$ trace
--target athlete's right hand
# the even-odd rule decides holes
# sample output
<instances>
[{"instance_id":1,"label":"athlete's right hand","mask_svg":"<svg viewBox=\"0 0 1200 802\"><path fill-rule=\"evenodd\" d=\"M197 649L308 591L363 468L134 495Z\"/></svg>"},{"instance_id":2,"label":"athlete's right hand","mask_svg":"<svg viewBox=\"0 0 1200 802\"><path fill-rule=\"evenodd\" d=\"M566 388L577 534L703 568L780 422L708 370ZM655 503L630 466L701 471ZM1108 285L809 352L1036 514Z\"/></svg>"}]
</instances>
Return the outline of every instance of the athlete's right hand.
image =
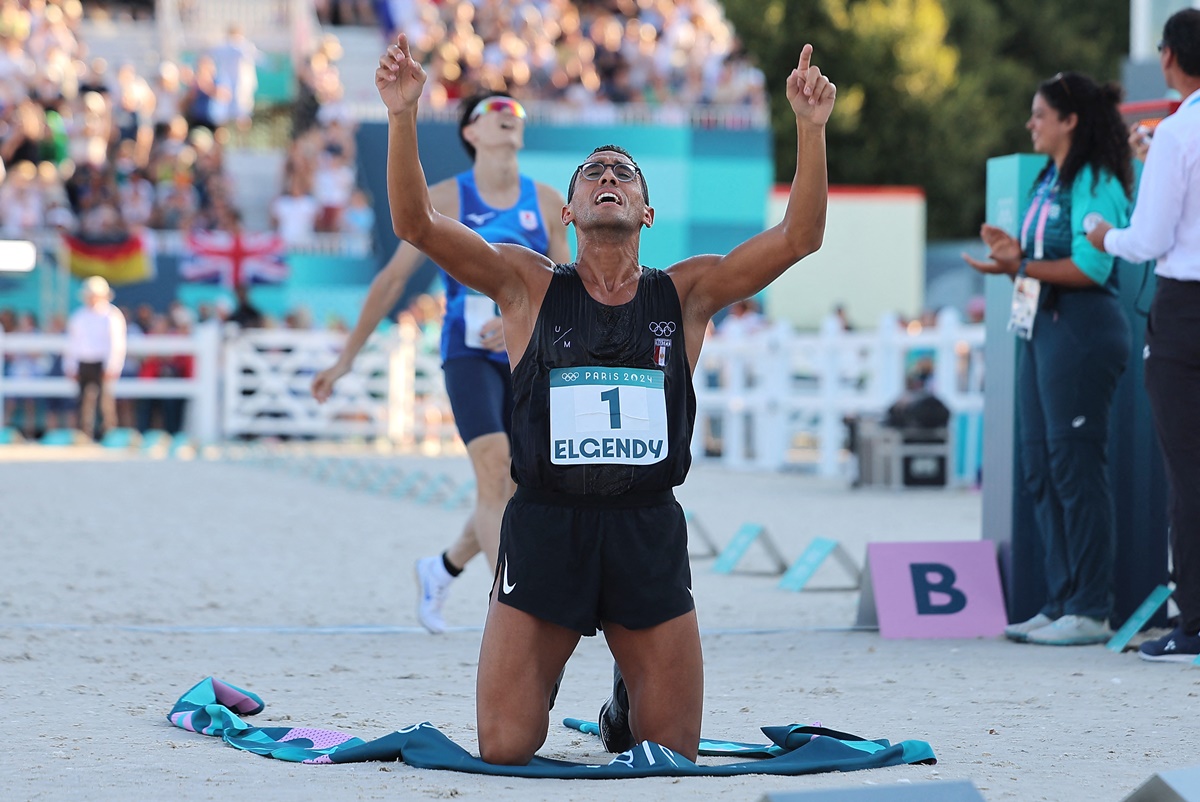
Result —
<instances>
[{"instance_id":1,"label":"athlete's right hand","mask_svg":"<svg viewBox=\"0 0 1200 802\"><path fill-rule=\"evenodd\" d=\"M422 67L411 55L407 36L401 32L394 44L390 45L380 59L375 76L376 87L390 115L406 111L416 106L427 76Z\"/></svg>"},{"instance_id":2,"label":"athlete's right hand","mask_svg":"<svg viewBox=\"0 0 1200 802\"><path fill-rule=\"evenodd\" d=\"M343 366L340 361L329 368L317 374L312 383L311 391L314 398L320 403L324 403L332 395L334 386L339 379L349 371L348 366Z\"/></svg>"}]
</instances>

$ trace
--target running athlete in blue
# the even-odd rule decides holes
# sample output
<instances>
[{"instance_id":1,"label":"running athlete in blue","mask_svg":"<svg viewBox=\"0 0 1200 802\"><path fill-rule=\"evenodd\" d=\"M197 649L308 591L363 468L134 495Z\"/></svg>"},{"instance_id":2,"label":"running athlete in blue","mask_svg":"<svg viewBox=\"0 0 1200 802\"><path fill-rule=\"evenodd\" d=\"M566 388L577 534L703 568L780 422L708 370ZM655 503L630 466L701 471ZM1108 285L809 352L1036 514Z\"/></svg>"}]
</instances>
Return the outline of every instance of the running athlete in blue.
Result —
<instances>
[{"instance_id":1,"label":"running athlete in blue","mask_svg":"<svg viewBox=\"0 0 1200 802\"><path fill-rule=\"evenodd\" d=\"M503 330L495 302L444 273L447 311L442 331L441 350L446 387L460 435L466 446L476 478L476 505L460 536L443 554L417 561L418 619L432 634L445 631L441 609L450 583L470 559L482 550L494 570L503 510L514 488L510 475L510 429L512 394ZM517 155L523 144L525 110L505 93L488 93L463 100L458 134L475 167L428 189L430 202L439 213L458 220L489 242L522 246L559 263L570 259L565 227L559 218L564 201L560 193L519 173ZM318 401L326 400L384 316L395 306L422 256L416 247L404 241L372 283L358 321L336 363L316 376L311 390Z\"/></svg>"},{"instance_id":2,"label":"running athlete in blue","mask_svg":"<svg viewBox=\"0 0 1200 802\"><path fill-rule=\"evenodd\" d=\"M389 141L387 184L393 227L460 281L494 299L500 307L514 380L513 473L519 487L504 516L498 568L481 646L477 685L479 755L489 763L525 765L545 741L556 679L581 638L601 626L628 689L628 725L635 742L649 740L696 760L703 705L703 665L697 619L691 596L684 516L671 491L688 473L695 401L691 379L711 316L729 304L756 294L794 263L821 247L828 195L824 129L834 104L835 88L811 61L812 47L805 44L785 91L796 117L797 167L783 221L722 255L691 256L662 271L640 265L640 230L654 223L645 177L628 153L612 145L595 149L574 172L560 220L577 228L577 262L566 265L523 248L491 244L450 216L439 213L426 191L417 148L416 108L426 77L402 33L381 57L374 80L388 111Z\"/></svg>"}]
</instances>

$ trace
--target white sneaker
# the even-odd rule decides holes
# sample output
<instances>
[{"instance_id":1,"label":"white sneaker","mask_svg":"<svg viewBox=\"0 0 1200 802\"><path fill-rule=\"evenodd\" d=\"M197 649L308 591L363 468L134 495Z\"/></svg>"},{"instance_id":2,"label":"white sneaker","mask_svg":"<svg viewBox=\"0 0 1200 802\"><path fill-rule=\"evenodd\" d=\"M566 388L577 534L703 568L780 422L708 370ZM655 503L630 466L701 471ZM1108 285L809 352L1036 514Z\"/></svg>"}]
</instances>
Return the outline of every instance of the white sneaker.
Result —
<instances>
[{"instance_id":1,"label":"white sneaker","mask_svg":"<svg viewBox=\"0 0 1200 802\"><path fill-rule=\"evenodd\" d=\"M1105 621L1084 616L1066 615L1048 625L1028 633L1027 642L1044 645L1083 645L1104 643L1112 637L1113 633Z\"/></svg>"},{"instance_id":2,"label":"white sneaker","mask_svg":"<svg viewBox=\"0 0 1200 802\"><path fill-rule=\"evenodd\" d=\"M445 625L441 611L453 578L447 571L442 561L442 556L436 556L420 559L415 564L418 594L417 611L418 620L431 634L439 634L445 632Z\"/></svg>"},{"instance_id":3,"label":"white sneaker","mask_svg":"<svg viewBox=\"0 0 1200 802\"><path fill-rule=\"evenodd\" d=\"M1032 618L1023 622L1011 624L1005 627L1004 632L1005 637L1016 642L1026 642L1029 633L1053 623L1054 619L1042 613L1039 613Z\"/></svg>"}]
</instances>

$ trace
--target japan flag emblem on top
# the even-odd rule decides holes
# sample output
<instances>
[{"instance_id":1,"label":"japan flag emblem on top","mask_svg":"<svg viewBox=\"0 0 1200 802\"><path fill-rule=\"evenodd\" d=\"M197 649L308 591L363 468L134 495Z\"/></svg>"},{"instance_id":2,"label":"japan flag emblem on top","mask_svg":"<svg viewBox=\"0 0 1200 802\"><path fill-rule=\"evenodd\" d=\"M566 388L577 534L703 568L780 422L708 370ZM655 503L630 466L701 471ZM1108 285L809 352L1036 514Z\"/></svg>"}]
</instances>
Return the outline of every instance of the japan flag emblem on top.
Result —
<instances>
[{"instance_id":1,"label":"japan flag emblem on top","mask_svg":"<svg viewBox=\"0 0 1200 802\"><path fill-rule=\"evenodd\" d=\"M531 210L524 209L519 211L519 219L522 226L525 230L532 231L538 229L538 219L536 213Z\"/></svg>"}]
</instances>

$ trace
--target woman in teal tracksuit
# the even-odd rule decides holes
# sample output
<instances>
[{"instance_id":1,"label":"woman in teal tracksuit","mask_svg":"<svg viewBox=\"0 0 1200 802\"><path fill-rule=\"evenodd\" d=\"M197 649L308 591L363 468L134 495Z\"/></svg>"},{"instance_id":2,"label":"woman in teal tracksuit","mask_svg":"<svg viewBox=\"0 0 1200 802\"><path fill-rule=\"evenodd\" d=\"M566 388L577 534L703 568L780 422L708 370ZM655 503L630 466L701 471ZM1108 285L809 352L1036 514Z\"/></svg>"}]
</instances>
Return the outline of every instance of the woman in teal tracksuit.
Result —
<instances>
[{"instance_id":1,"label":"woman in teal tracksuit","mask_svg":"<svg viewBox=\"0 0 1200 802\"><path fill-rule=\"evenodd\" d=\"M1115 259L1090 246L1085 235L1097 219L1129 220L1133 187L1132 160L1125 126L1118 111L1119 87L1099 85L1081 73L1061 73L1038 85L1028 125L1035 151L1049 156L1023 212L1018 238L985 224L981 235L991 250L989 261L966 260L980 272L1010 274L1014 280L1014 312L1010 327L1018 336L1017 398L1024 483L1032 495L1045 558L1046 602L1034 619L1010 625L1004 633L1013 640L1052 645L1098 643L1109 639L1115 541L1113 504L1108 480L1107 447L1110 408L1115 388L1130 356L1130 327L1119 305Z\"/></svg>"}]
</instances>

